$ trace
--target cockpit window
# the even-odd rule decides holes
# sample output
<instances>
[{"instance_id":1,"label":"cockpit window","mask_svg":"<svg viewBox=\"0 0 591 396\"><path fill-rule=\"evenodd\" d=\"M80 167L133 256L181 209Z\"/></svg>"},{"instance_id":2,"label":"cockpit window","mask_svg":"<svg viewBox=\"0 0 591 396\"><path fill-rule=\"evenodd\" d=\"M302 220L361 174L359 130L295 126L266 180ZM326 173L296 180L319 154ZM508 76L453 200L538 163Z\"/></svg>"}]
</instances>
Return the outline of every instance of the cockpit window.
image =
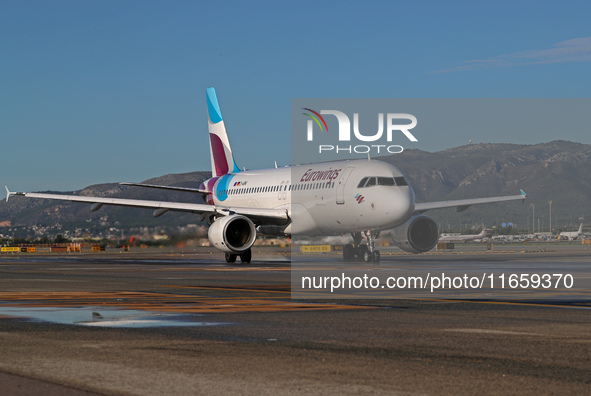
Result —
<instances>
[{"instance_id":1,"label":"cockpit window","mask_svg":"<svg viewBox=\"0 0 591 396\"><path fill-rule=\"evenodd\" d=\"M401 186L408 186L408 183L404 177L396 177L394 178L396 185Z\"/></svg>"},{"instance_id":2,"label":"cockpit window","mask_svg":"<svg viewBox=\"0 0 591 396\"><path fill-rule=\"evenodd\" d=\"M357 187L358 188L370 187L378 185L381 186L408 186L408 182L406 181L405 177L364 177L359 183Z\"/></svg>"},{"instance_id":3,"label":"cockpit window","mask_svg":"<svg viewBox=\"0 0 591 396\"><path fill-rule=\"evenodd\" d=\"M390 177L378 177L378 185L385 186L394 186L395 184L394 178Z\"/></svg>"}]
</instances>

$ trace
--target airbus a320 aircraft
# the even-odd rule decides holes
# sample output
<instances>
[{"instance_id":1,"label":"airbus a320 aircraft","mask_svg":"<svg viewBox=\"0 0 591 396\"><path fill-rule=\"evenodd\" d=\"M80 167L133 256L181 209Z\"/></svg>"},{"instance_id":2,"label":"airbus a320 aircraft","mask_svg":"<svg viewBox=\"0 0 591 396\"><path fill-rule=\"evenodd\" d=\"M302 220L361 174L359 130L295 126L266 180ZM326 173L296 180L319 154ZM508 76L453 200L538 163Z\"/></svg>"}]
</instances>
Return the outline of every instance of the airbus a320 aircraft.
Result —
<instances>
[{"instance_id":1,"label":"airbus a320 aircraft","mask_svg":"<svg viewBox=\"0 0 591 396\"><path fill-rule=\"evenodd\" d=\"M560 233L559 236L561 239L570 240L575 240L583 235L583 223L580 223L579 229L577 231L573 231L569 232L565 231Z\"/></svg>"},{"instance_id":2,"label":"airbus a320 aircraft","mask_svg":"<svg viewBox=\"0 0 591 396\"><path fill-rule=\"evenodd\" d=\"M486 237L488 229L484 228L479 234L471 235L459 235L461 234L454 235L450 235L442 234L439 238L439 242L463 242L471 240L481 239Z\"/></svg>"},{"instance_id":3,"label":"airbus a320 aircraft","mask_svg":"<svg viewBox=\"0 0 591 396\"><path fill-rule=\"evenodd\" d=\"M228 263L235 262L238 256L244 264L251 261L251 248L258 234L278 236L330 236L350 233L354 241L343 248L344 260L359 258L367 262L380 261L379 251L375 249L375 240L381 231L389 230L394 243L403 250L415 253L429 251L437 243L439 235L436 222L421 213L433 209L456 207L459 212L472 205L526 199L522 190L520 195L426 203L415 203L414 193L401 171L394 166L377 160L350 160L258 170L240 171L235 162L215 91L210 87L206 90L212 177L204 182L199 189L131 183L122 183L129 185L200 193L206 204L142 200L21 192L10 192L7 187L7 199L14 195L44 199L54 199L90 203L93 212L105 205L114 205L154 209L153 215L157 217L168 211L190 212L200 215L210 223L208 236L212 245L223 252ZM368 244L360 244L364 236Z\"/></svg>"}]
</instances>

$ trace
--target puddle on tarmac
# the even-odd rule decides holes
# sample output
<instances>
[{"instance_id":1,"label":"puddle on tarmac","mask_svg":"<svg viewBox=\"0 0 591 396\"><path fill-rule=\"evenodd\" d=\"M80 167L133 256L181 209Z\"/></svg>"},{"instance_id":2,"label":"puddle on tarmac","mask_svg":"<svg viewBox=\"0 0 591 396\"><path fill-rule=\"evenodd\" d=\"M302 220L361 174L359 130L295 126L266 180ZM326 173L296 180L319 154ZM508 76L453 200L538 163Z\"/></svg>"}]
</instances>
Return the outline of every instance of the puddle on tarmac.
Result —
<instances>
[{"instance_id":1,"label":"puddle on tarmac","mask_svg":"<svg viewBox=\"0 0 591 396\"><path fill-rule=\"evenodd\" d=\"M229 324L218 322L203 322L194 320L197 315L175 314L135 310L118 309L89 306L91 307L71 308L43 307L0 307L0 315L28 318L37 321L42 321L63 324L71 324L85 326L127 328L175 327L184 326L212 326Z\"/></svg>"}]
</instances>

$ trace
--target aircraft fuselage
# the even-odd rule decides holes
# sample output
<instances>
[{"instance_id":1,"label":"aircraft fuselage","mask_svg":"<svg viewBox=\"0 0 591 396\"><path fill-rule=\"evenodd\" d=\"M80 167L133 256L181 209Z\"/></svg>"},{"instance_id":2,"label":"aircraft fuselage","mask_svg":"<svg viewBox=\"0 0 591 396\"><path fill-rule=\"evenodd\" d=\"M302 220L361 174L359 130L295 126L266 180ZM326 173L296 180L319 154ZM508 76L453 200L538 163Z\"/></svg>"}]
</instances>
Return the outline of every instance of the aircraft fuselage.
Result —
<instances>
[{"instance_id":1,"label":"aircraft fuselage","mask_svg":"<svg viewBox=\"0 0 591 396\"><path fill-rule=\"evenodd\" d=\"M208 203L220 206L266 208L286 208L293 223L285 229L285 234L304 235L335 235L363 230L381 230L390 229L402 224L408 220L414 211L414 193L401 172L393 165L381 161L351 160L231 173L205 181L202 187L212 192L207 196Z\"/></svg>"}]
</instances>

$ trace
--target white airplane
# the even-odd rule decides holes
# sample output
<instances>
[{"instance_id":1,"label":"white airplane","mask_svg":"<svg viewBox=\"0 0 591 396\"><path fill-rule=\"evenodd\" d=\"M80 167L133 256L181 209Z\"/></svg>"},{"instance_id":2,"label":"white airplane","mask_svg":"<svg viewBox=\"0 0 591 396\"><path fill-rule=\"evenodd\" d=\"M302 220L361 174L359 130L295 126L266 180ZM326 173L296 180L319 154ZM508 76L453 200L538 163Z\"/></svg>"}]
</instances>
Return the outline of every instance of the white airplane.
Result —
<instances>
[{"instance_id":1,"label":"white airplane","mask_svg":"<svg viewBox=\"0 0 591 396\"><path fill-rule=\"evenodd\" d=\"M488 229L484 228L479 234L473 235L450 235L442 234L439 238L439 242L464 242L469 240L473 240L485 238L487 233Z\"/></svg>"},{"instance_id":2,"label":"white airplane","mask_svg":"<svg viewBox=\"0 0 591 396\"><path fill-rule=\"evenodd\" d=\"M21 196L44 199L54 199L90 203L93 212L105 205L114 205L154 209L153 215L157 217L168 211L192 212L199 215L210 224L208 237L212 245L223 252L228 263L235 262L238 255L243 263L251 262L251 249L258 233L277 236L334 236L351 233L354 244L347 244L342 251L345 260L357 257L367 262L380 261L380 253L375 248L375 240L381 231L389 230L394 243L404 250L415 253L429 251L437 243L439 235L436 222L422 213L428 210L453 207L460 211L467 209L470 205L526 199L522 190L520 195L426 203L415 203L414 193L401 171L391 164L375 160L347 160L269 169L243 171L236 165L215 91L210 88L206 90L212 177L201 184L200 189L133 183L122 183L128 185L200 193L206 204L36 193L7 191L7 201L10 196ZM366 246L361 244L363 235L367 242Z\"/></svg>"},{"instance_id":3,"label":"white airplane","mask_svg":"<svg viewBox=\"0 0 591 396\"><path fill-rule=\"evenodd\" d=\"M583 223L581 223L579 227L578 231L574 231L568 232L565 231L560 233L559 236L561 239L565 239L574 240L582 236L583 234Z\"/></svg>"}]
</instances>

